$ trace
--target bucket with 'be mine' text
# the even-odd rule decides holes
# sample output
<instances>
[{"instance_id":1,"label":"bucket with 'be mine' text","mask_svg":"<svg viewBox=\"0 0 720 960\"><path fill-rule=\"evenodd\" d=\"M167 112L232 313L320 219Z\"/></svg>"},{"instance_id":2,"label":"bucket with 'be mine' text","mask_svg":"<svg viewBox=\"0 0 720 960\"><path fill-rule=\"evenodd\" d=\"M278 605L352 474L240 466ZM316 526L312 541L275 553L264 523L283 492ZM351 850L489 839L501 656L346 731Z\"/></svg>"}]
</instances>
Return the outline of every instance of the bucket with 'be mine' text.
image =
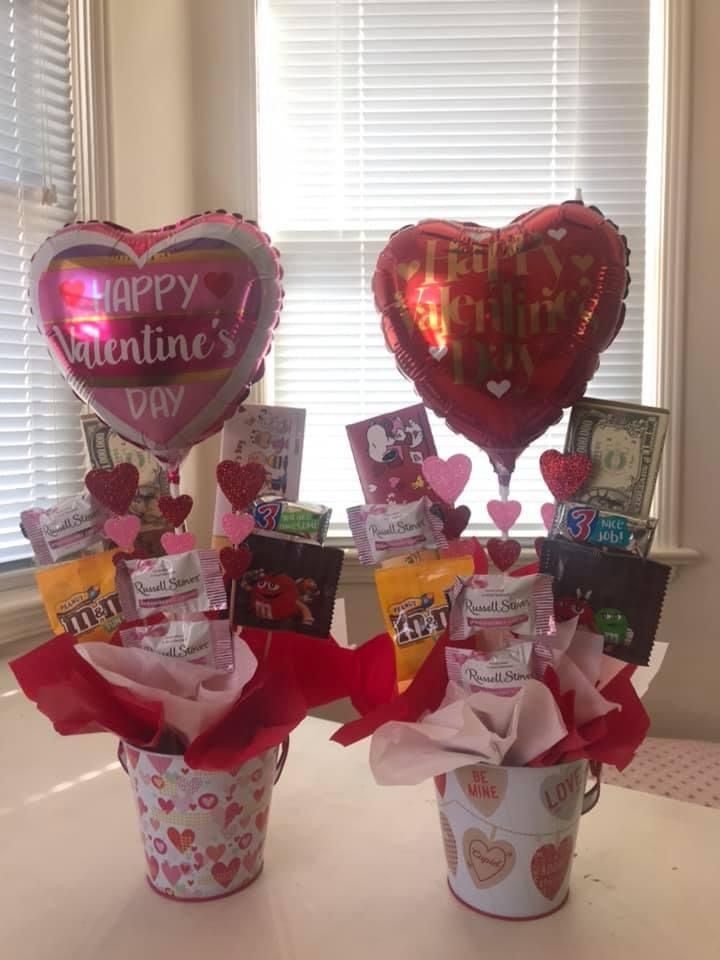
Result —
<instances>
[{"instance_id":1,"label":"bucket with 'be mine' text","mask_svg":"<svg viewBox=\"0 0 720 960\"><path fill-rule=\"evenodd\" d=\"M464 767L435 778L436 790L450 889L461 902L482 913L506 919L530 919L542 917L559 909L567 899L575 844L581 815L594 807L599 795L600 780L586 793L588 760L578 760L566 764L540 768L494 766L481 763Z\"/></svg>"}]
</instances>

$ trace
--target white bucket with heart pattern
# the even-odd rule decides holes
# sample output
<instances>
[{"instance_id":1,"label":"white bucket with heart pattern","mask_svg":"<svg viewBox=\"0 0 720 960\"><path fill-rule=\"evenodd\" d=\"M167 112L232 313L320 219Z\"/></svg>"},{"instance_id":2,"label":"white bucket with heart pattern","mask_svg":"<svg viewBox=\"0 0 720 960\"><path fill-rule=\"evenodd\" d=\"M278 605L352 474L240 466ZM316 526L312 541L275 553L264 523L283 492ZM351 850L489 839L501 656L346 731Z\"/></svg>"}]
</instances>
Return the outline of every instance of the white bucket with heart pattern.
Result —
<instances>
[{"instance_id":1,"label":"white bucket with heart pattern","mask_svg":"<svg viewBox=\"0 0 720 960\"><path fill-rule=\"evenodd\" d=\"M481 763L461 768L434 779L451 891L464 904L485 914L508 919L530 919L545 916L560 908L567 899L571 869L580 816L596 804L600 789L599 777L591 790L585 793L588 770L587 759L550 767L499 767ZM593 767L593 773L599 775L599 768Z\"/></svg>"},{"instance_id":2,"label":"white bucket with heart pattern","mask_svg":"<svg viewBox=\"0 0 720 960\"><path fill-rule=\"evenodd\" d=\"M148 882L156 892L178 900L209 900L235 893L252 883L261 872L272 788L281 774L287 754L286 740L280 749L272 748L234 770L218 772L198 770L187 767L183 757L141 750L129 744L121 744L119 757L131 780L138 807L141 836L145 851Z\"/></svg>"}]
</instances>

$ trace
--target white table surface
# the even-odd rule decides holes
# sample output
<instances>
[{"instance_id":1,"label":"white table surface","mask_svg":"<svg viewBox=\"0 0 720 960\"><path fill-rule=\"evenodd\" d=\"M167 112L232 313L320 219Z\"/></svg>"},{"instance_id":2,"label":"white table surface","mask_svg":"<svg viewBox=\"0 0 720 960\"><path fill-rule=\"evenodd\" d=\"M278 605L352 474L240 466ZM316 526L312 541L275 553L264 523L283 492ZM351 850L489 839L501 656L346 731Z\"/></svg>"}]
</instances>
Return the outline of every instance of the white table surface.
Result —
<instances>
[{"instance_id":1,"label":"white table surface","mask_svg":"<svg viewBox=\"0 0 720 960\"><path fill-rule=\"evenodd\" d=\"M432 783L413 788L377 787L367 767L367 743L344 749L327 741L334 725L308 719L293 736L287 768L272 800L264 873L254 885L230 898L202 904L172 903L152 893L144 881L144 862L129 786L115 762L115 743L108 735L60 738L8 680L0 689L0 957L4 960L171 960L216 958L345 960L491 958L566 957L575 960L711 960L720 956L720 811L610 787L604 789L599 807L583 820L568 904L556 915L528 923L511 923L480 917L455 902L448 893Z\"/></svg>"}]
</instances>

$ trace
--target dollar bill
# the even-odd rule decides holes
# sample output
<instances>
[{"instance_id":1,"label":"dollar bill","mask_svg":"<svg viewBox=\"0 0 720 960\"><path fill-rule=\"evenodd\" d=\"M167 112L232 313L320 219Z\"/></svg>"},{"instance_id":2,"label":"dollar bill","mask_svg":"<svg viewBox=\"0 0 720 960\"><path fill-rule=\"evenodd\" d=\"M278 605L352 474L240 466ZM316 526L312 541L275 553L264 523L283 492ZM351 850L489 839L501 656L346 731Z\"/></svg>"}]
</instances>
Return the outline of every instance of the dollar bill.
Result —
<instances>
[{"instance_id":1,"label":"dollar bill","mask_svg":"<svg viewBox=\"0 0 720 960\"><path fill-rule=\"evenodd\" d=\"M120 463L128 462L135 465L139 472L139 487L129 511L141 519L144 531L152 529L166 530L168 526L159 509L158 498L169 492L165 471L157 460L149 453L126 441L93 414L89 414L81 416L81 424L88 458L91 468L100 469L110 469Z\"/></svg>"},{"instance_id":2,"label":"dollar bill","mask_svg":"<svg viewBox=\"0 0 720 960\"><path fill-rule=\"evenodd\" d=\"M572 497L575 501L613 512L644 519L649 516L670 414L666 409L587 398L583 398L573 406L566 436L565 453L581 453L591 458L593 469L587 481Z\"/></svg>"}]
</instances>

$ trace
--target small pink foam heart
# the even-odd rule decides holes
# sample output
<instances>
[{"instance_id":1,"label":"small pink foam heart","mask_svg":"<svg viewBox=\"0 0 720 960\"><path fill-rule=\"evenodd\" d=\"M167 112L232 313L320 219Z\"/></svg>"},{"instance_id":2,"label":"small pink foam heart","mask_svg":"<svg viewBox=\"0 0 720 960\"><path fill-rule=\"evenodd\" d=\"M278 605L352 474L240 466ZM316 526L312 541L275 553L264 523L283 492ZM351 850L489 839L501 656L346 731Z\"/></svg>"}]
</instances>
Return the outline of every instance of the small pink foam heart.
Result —
<instances>
[{"instance_id":1,"label":"small pink foam heart","mask_svg":"<svg viewBox=\"0 0 720 960\"><path fill-rule=\"evenodd\" d=\"M194 534L188 532L182 533L166 532L161 537L161 544L167 555L175 555L190 551L195 547L196 542L196 538Z\"/></svg>"},{"instance_id":2,"label":"small pink foam heart","mask_svg":"<svg viewBox=\"0 0 720 960\"><path fill-rule=\"evenodd\" d=\"M137 516L131 515L127 515L119 517L113 517L108 519L103 526L103 530L107 537L117 544L118 547L127 550L131 549L140 530L141 522Z\"/></svg>"},{"instance_id":3,"label":"small pink foam heart","mask_svg":"<svg viewBox=\"0 0 720 960\"><path fill-rule=\"evenodd\" d=\"M550 502L542 504L541 508L541 514L544 526L549 531L552 525L555 511L555 504Z\"/></svg>"},{"instance_id":4,"label":"small pink foam heart","mask_svg":"<svg viewBox=\"0 0 720 960\"><path fill-rule=\"evenodd\" d=\"M487 511L494 524L502 533L506 533L511 529L518 519L522 511L522 507L521 503L515 500L491 500L487 502Z\"/></svg>"},{"instance_id":5,"label":"small pink foam heart","mask_svg":"<svg viewBox=\"0 0 720 960\"><path fill-rule=\"evenodd\" d=\"M422 465L422 473L425 480L432 489L446 504L453 505L466 486L470 477L472 466L470 458L463 454L457 454L450 457L447 461L435 456L426 458Z\"/></svg>"},{"instance_id":6,"label":"small pink foam heart","mask_svg":"<svg viewBox=\"0 0 720 960\"><path fill-rule=\"evenodd\" d=\"M254 517L246 513L238 513L228 512L222 516L222 527L225 534L233 545L239 544L245 540L252 531L255 525Z\"/></svg>"}]
</instances>

